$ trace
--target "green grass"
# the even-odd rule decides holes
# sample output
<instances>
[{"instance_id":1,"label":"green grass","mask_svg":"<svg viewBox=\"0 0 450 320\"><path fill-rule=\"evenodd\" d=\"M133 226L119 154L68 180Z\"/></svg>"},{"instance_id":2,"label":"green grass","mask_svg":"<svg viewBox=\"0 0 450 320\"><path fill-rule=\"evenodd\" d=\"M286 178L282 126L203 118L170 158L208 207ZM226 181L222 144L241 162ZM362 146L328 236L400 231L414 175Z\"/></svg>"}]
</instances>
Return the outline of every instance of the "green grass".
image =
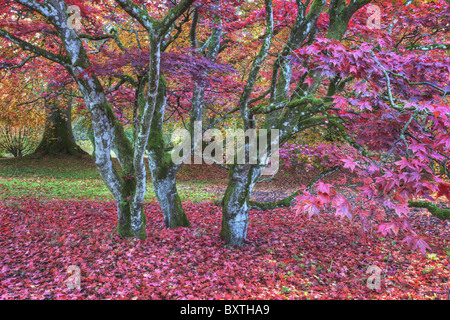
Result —
<instances>
[{"instance_id":1,"label":"green grass","mask_svg":"<svg viewBox=\"0 0 450 320\"><path fill-rule=\"evenodd\" d=\"M63 157L53 158L45 157L40 159L29 156L21 158L8 158L0 159L0 178L30 178L34 179L39 178L72 179L100 179L100 176L92 159L87 157L83 158L75 158Z\"/></svg>"},{"instance_id":2,"label":"green grass","mask_svg":"<svg viewBox=\"0 0 450 320\"><path fill-rule=\"evenodd\" d=\"M0 159L0 200L16 197L31 197L45 199L55 199L78 200L88 199L97 200L113 200L113 197L101 179L93 160L88 157L80 158L46 158L38 159L29 157L15 159L11 158L5 159ZM207 190L207 185L215 182L193 181L180 181L177 185L181 200L195 203L206 202L212 202L220 199L221 195ZM156 201L156 197L149 177L147 185L147 192L145 201Z\"/></svg>"}]
</instances>

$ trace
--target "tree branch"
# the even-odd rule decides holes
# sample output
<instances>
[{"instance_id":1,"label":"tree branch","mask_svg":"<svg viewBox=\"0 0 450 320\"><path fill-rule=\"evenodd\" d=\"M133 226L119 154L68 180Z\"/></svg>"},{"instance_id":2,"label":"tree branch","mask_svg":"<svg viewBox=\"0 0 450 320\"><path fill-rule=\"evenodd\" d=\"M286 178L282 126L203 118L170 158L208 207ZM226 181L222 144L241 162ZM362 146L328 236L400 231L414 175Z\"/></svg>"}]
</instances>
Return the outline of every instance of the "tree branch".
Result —
<instances>
[{"instance_id":1,"label":"tree branch","mask_svg":"<svg viewBox=\"0 0 450 320\"><path fill-rule=\"evenodd\" d=\"M126 12L137 21L148 31L150 31L153 27L156 22L149 14L149 13L141 8L131 0L115 0L116 3Z\"/></svg>"},{"instance_id":2,"label":"tree branch","mask_svg":"<svg viewBox=\"0 0 450 320\"><path fill-rule=\"evenodd\" d=\"M424 208L428 210L433 216L441 220L446 220L450 219L450 209L442 209L440 208L436 205L428 202L420 201L409 201L409 207L414 208Z\"/></svg>"},{"instance_id":3,"label":"tree branch","mask_svg":"<svg viewBox=\"0 0 450 320\"><path fill-rule=\"evenodd\" d=\"M34 55L29 57L28 57L23 61L19 64L18 65L14 65L6 66L6 64L2 64L4 65L0 66L0 70L3 69L9 70L13 69L17 69L22 67L26 64L31 60L32 60L40 56L38 55Z\"/></svg>"},{"instance_id":4,"label":"tree branch","mask_svg":"<svg viewBox=\"0 0 450 320\"><path fill-rule=\"evenodd\" d=\"M253 209L265 211L263 210L272 210L278 208L286 207L290 207L293 199L302 192L299 189L289 196L281 200L273 202L261 203L262 202L249 201L249 206ZM340 170L340 167L333 167L325 171L320 174L312 181L308 184L306 190L308 190L312 188L316 182L331 174Z\"/></svg>"},{"instance_id":5,"label":"tree branch","mask_svg":"<svg viewBox=\"0 0 450 320\"><path fill-rule=\"evenodd\" d=\"M195 0L181 0L175 7L171 9L165 17L160 23L160 28L161 36L164 36L179 17L192 5Z\"/></svg>"},{"instance_id":6,"label":"tree branch","mask_svg":"<svg viewBox=\"0 0 450 320\"><path fill-rule=\"evenodd\" d=\"M270 47L273 34L273 27L274 23L273 12L273 7L272 0L265 0L266 20L266 29L262 45L258 54L253 62L252 67L250 72L243 92L239 103L239 107L243 119L244 125L246 129L250 128L250 121L248 111L248 103L249 99L254 87L258 75L261 68L262 64L265 60Z\"/></svg>"},{"instance_id":7,"label":"tree branch","mask_svg":"<svg viewBox=\"0 0 450 320\"><path fill-rule=\"evenodd\" d=\"M16 37L10 33L5 30L0 29L0 37L1 37L19 46L24 50L32 52L37 55L41 56L47 59L65 66L69 65L70 63L69 59L65 56L57 54L52 53L48 51L34 45L28 42Z\"/></svg>"}]
</instances>

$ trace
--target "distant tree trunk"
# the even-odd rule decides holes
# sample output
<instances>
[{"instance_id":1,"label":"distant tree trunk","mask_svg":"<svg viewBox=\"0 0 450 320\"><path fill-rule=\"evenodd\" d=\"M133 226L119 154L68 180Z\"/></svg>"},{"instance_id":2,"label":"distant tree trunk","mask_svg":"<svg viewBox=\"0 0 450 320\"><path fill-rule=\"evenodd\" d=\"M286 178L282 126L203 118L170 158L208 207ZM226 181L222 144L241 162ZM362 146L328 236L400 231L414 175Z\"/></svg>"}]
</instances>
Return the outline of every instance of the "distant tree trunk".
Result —
<instances>
[{"instance_id":1,"label":"distant tree trunk","mask_svg":"<svg viewBox=\"0 0 450 320\"><path fill-rule=\"evenodd\" d=\"M95 160L95 141L94 132L92 126L93 125L91 125L88 130L87 133L89 139L91 143L93 150L91 155Z\"/></svg>"},{"instance_id":2,"label":"distant tree trunk","mask_svg":"<svg viewBox=\"0 0 450 320\"><path fill-rule=\"evenodd\" d=\"M35 153L45 155L56 155L61 154L66 155L79 156L86 153L76 144L72 130L71 119L71 110L64 111L56 106L52 106L46 120L46 124L42 139L35 152Z\"/></svg>"},{"instance_id":3,"label":"distant tree trunk","mask_svg":"<svg viewBox=\"0 0 450 320\"><path fill-rule=\"evenodd\" d=\"M41 142L35 152L35 153L43 155L66 155L79 156L87 153L85 152L76 144L72 128L72 106L73 102L72 89L68 88L64 88L62 96L65 103L60 105L55 99L50 100L48 104L50 109L46 120L45 130ZM47 89L51 91L58 89L51 85Z\"/></svg>"}]
</instances>

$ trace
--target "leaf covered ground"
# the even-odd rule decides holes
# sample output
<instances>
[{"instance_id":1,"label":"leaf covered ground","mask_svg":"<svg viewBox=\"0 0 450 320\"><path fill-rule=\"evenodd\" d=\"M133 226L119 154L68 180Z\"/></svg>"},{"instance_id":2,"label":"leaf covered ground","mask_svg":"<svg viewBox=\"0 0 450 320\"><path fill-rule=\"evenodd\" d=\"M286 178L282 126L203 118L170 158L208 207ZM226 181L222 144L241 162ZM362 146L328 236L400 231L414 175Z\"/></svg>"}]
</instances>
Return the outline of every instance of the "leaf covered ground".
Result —
<instances>
[{"instance_id":1,"label":"leaf covered ground","mask_svg":"<svg viewBox=\"0 0 450 320\"><path fill-rule=\"evenodd\" d=\"M415 221L417 228L425 234L432 249L427 255L409 251L404 244L393 238L380 238L379 234L362 233L358 225L348 220L338 220L333 216L322 215L311 220L303 215L296 216L290 209L280 209L264 212L252 211L247 242L242 249L226 247L220 238L221 209L210 203L184 203L192 228L188 229L166 230L157 203L151 202L146 205L148 239L144 241L124 240L111 233L116 223L115 203L106 201L47 200L27 197L3 200L0 206L0 299L449 299L450 235L448 222L441 222L425 214ZM70 276L67 271L73 264L81 269L81 289L69 289L66 282ZM371 274L366 271L371 265L380 268L380 289L370 290L367 285Z\"/></svg>"}]
</instances>

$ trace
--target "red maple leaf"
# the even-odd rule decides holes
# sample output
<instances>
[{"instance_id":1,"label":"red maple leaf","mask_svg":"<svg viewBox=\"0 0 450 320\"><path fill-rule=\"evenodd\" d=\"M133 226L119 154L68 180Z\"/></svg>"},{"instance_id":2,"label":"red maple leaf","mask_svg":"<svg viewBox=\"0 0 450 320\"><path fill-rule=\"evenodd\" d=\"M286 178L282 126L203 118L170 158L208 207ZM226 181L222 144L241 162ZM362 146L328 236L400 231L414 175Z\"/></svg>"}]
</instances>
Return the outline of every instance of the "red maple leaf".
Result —
<instances>
[{"instance_id":1,"label":"red maple leaf","mask_svg":"<svg viewBox=\"0 0 450 320\"><path fill-rule=\"evenodd\" d=\"M450 200L450 184L440 183L438 187L439 189L439 190L437 194L436 199L437 199L442 196L445 196L449 202Z\"/></svg>"}]
</instances>

